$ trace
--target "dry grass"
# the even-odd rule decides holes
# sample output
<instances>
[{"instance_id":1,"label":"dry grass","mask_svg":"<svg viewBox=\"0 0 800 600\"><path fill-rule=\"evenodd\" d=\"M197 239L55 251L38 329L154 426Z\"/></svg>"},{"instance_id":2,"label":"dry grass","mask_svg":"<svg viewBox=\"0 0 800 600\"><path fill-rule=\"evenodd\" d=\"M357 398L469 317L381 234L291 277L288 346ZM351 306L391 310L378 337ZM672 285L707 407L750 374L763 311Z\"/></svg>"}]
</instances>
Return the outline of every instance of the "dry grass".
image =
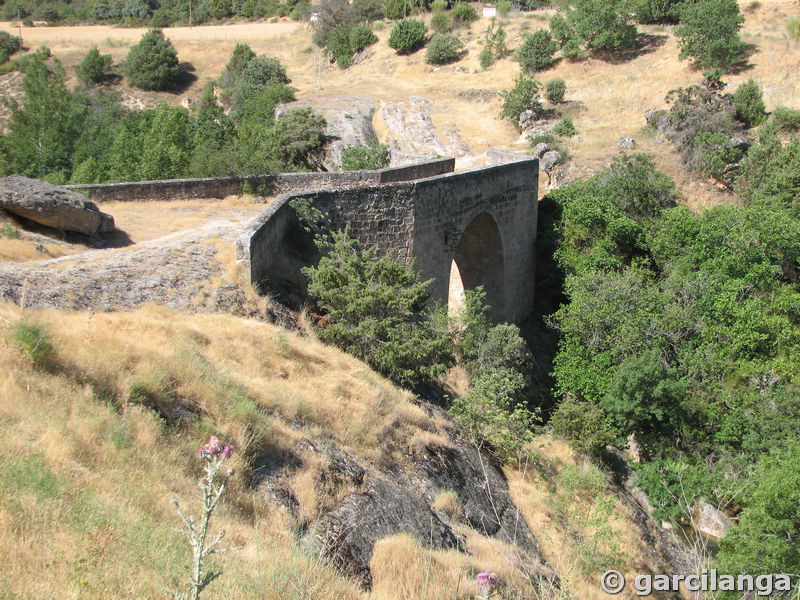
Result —
<instances>
[{"instance_id":1,"label":"dry grass","mask_svg":"<svg viewBox=\"0 0 800 600\"><path fill-rule=\"evenodd\" d=\"M281 457L302 439L326 434L347 451L377 462L400 464L409 459L405 447L418 432L444 432L449 425L413 404L411 398L351 356L267 324L227 316L185 315L158 306L126 313L29 312L4 303L0 308L0 359L5 367L0 375L0 485L4 488L0 505L0 552L12 558L0 579L4 589L23 598L85 593L90 597L152 597L159 584L175 584L186 558L169 500L174 495L190 499L198 468L192 452L211 431L238 447L233 462L238 471L219 522L241 549L225 560L235 565L216 588L217 598L270 594L269 578L283 578L286 589L268 597L295 598L293 573L306 572L317 598L357 598L359 591L295 549L287 528L265 495L245 485L254 458ZM303 453L303 467L288 474L301 511L301 520L307 522L353 489L320 485L324 458ZM11 327L23 317L40 324L50 336L57 355L51 370L35 369L8 337ZM198 415L179 436L173 425L189 412ZM302 429L286 426L289 420L303 422ZM265 571L268 555L279 561Z\"/></svg>"},{"instance_id":2,"label":"dry grass","mask_svg":"<svg viewBox=\"0 0 800 600\"><path fill-rule=\"evenodd\" d=\"M577 511L585 510L592 498L566 497L556 480L567 466L586 472L597 469L575 455L565 442L542 435L534 444L537 462L524 468L505 468L512 497L536 536L545 559L558 573L566 590L575 597L587 600L607 600L608 595L597 585L602 570L589 570L580 562L576 544L577 539L592 540L597 529L577 526L577 536L574 522L566 527L558 511L558 506L568 506ZM629 582L638 574L653 574L665 572L664 565L654 563L650 549L645 544L640 531L633 521L629 510L617 499L609 523L618 547L618 552L613 564L606 567L620 570ZM654 597L668 597L654 591ZM608 548L600 547L601 553Z\"/></svg>"},{"instance_id":3,"label":"dry grass","mask_svg":"<svg viewBox=\"0 0 800 600\"><path fill-rule=\"evenodd\" d=\"M450 490L444 490L438 494L431 506L435 509L441 511L452 519L458 521L463 519L463 513L462 508L456 493Z\"/></svg>"}]
</instances>

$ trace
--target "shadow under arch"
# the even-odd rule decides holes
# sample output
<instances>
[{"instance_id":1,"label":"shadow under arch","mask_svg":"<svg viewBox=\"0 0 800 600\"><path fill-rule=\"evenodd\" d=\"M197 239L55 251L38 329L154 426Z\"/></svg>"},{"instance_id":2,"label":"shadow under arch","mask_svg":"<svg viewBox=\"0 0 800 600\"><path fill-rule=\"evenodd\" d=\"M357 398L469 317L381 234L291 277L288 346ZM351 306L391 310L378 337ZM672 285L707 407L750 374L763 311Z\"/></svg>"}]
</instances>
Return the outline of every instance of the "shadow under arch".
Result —
<instances>
[{"instance_id":1,"label":"shadow under arch","mask_svg":"<svg viewBox=\"0 0 800 600\"><path fill-rule=\"evenodd\" d=\"M451 262L448 298L448 312L453 315L464 305L465 290L471 290L483 285L486 295L485 301L490 307L489 316L494 320L501 320L505 314L505 266L503 245L499 228L494 218L487 212L480 212L469 224L461 237Z\"/></svg>"}]
</instances>

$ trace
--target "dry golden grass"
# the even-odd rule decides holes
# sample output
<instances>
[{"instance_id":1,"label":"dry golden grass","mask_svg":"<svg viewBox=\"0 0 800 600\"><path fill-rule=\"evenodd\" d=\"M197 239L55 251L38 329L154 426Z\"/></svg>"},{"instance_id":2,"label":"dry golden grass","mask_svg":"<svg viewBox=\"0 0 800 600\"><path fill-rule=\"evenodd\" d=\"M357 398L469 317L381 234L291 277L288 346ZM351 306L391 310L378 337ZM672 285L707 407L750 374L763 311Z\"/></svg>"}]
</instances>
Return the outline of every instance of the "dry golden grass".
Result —
<instances>
[{"instance_id":1,"label":"dry golden grass","mask_svg":"<svg viewBox=\"0 0 800 600\"><path fill-rule=\"evenodd\" d=\"M50 531L64 538L63 548L74 546L100 527L115 523L123 539L106 554L107 570L91 567L91 591L109 589L113 597L143 597L154 593L155 585L178 571L186 556L170 527L175 524L168 499L175 495L190 499L198 467L192 457L194 449L212 431L238 447L233 463L241 475L234 479L221 523L255 560L262 561L265 546L283 560L297 552L286 538L279 542L269 523L277 518L265 495L244 485L252 465L245 457L278 458L302 439L326 434L347 451L380 463L401 464L409 459L405 448L418 432L443 435L449 424L412 403L410 393L399 390L352 357L271 325L227 316L187 315L156 306L126 313L22 312L16 305L0 304L0 359L6 367L0 375L0 442L3 446L5 497L12 499L14 460L58 487L57 507L39 493L21 504L0 502L4 551L26 540L33 552L18 559L8 575L45 570L47 561L64 561L45 548ZM301 521L309 522L353 488L320 483L325 464L320 456L303 452L303 466L288 475L300 505ZM40 324L50 334L57 355L51 370L35 370L7 335L22 317ZM57 569L44 578L19 577L5 587L24 597L59 596L58 580L71 575ZM326 581L317 598L359 597L359 593L345 581L334 582L327 570L314 563L312 577ZM220 587L220 597L236 597L235 591L264 578L254 563L244 563L242 572ZM184 435L174 435L153 409L170 420L181 417L175 407L199 413ZM135 565L133 577L125 574L125 553L144 553L148 544L156 544L155 559ZM96 511L99 525L83 524L73 529L61 522L79 510ZM32 518L38 528L32 538L18 528ZM94 504L86 508L77 492L86 489ZM148 525L147 533L130 530L140 519ZM289 420L305 423L301 430L286 425ZM80 569L68 561L62 569ZM290 560L306 560L299 554Z\"/></svg>"},{"instance_id":2,"label":"dry golden grass","mask_svg":"<svg viewBox=\"0 0 800 600\"><path fill-rule=\"evenodd\" d=\"M440 511L457 521L463 519L463 513L462 508L456 493L450 490L444 490L438 494L431 505L435 509Z\"/></svg>"},{"instance_id":3,"label":"dry golden grass","mask_svg":"<svg viewBox=\"0 0 800 600\"><path fill-rule=\"evenodd\" d=\"M557 485L556 478L567 465L582 470L596 469L583 459L576 456L565 442L542 435L535 441L534 446L538 464L520 468L506 468L510 491L513 499L533 531L546 560L558 573L566 590L574 597L589 600L607 600L608 595L599 587L600 571L587 572L577 559L574 532L565 531L564 522L556 515L559 502L571 503L580 510L590 499L564 497L564 490ZM655 564L638 528L632 519L628 508L616 499L609 524L619 548L619 555L608 568L618 569L629 582L638 574L655 574L665 572L665 565ZM591 540L596 529L579 527L580 538ZM658 592L654 592L654 597L661 597Z\"/></svg>"}]
</instances>

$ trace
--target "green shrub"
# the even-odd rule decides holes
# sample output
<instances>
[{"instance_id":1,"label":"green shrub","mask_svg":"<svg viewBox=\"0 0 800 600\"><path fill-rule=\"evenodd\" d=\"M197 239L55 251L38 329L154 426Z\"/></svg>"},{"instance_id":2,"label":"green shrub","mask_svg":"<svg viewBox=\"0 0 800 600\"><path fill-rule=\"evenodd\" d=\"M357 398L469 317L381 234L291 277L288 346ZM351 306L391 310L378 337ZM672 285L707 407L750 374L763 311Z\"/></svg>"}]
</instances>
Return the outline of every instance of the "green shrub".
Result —
<instances>
[{"instance_id":1,"label":"green shrub","mask_svg":"<svg viewBox=\"0 0 800 600\"><path fill-rule=\"evenodd\" d=\"M426 52L426 62L430 64L434 64L438 65L451 63L457 61L461 56L464 46L460 40L456 35L448 33L435 33L428 45Z\"/></svg>"},{"instance_id":2,"label":"green shrub","mask_svg":"<svg viewBox=\"0 0 800 600\"><path fill-rule=\"evenodd\" d=\"M398 383L429 382L445 371L454 362L446 315L442 309L431 309L428 303L430 282L421 282L415 269L386 256L378 259L376 246L364 251L344 230L333 234L333 243L327 255L321 258L317 267L305 268L304 272L309 279L308 292L325 314L331 316L328 325L318 331L320 338L339 347L370 364L374 369Z\"/></svg>"},{"instance_id":3,"label":"green shrub","mask_svg":"<svg viewBox=\"0 0 800 600\"><path fill-rule=\"evenodd\" d=\"M52 366L56 356L56 352L51 339L45 328L41 324L21 319L12 326L11 333L11 341L22 350L29 360L36 366L42 368L47 368Z\"/></svg>"},{"instance_id":4,"label":"green shrub","mask_svg":"<svg viewBox=\"0 0 800 600\"><path fill-rule=\"evenodd\" d=\"M638 22L642 24L667 23L674 24L679 21L682 0L634 0L632 7Z\"/></svg>"},{"instance_id":5,"label":"green shrub","mask_svg":"<svg viewBox=\"0 0 800 600\"><path fill-rule=\"evenodd\" d=\"M353 53L357 53L361 52L369 46L377 42L378 38L368 26L363 24L358 24L352 27L350 34L350 43Z\"/></svg>"},{"instance_id":6,"label":"green shrub","mask_svg":"<svg viewBox=\"0 0 800 600\"><path fill-rule=\"evenodd\" d=\"M407 54L412 52L424 45L428 31L426 26L423 21L412 19L403 19L396 24L393 28L388 41L388 45L392 48L396 50L398 54Z\"/></svg>"},{"instance_id":7,"label":"green shrub","mask_svg":"<svg viewBox=\"0 0 800 600\"><path fill-rule=\"evenodd\" d=\"M447 33L451 31L453 27L451 17L447 13L438 11L433 14L431 21L431 28L438 33Z\"/></svg>"},{"instance_id":8,"label":"green shrub","mask_svg":"<svg viewBox=\"0 0 800 600\"><path fill-rule=\"evenodd\" d=\"M91 48L77 68L77 75L80 80L84 82L97 83L101 82L106 77L107 72L111 65L112 59L111 54L100 54L96 46L92 46Z\"/></svg>"},{"instance_id":9,"label":"green shrub","mask_svg":"<svg viewBox=\"0 0 800 600\"><path fill-rule=\"evenodd\" d=\"M407 0L385 0L385 18L395 20L404 19L406 15L407 5Z\"/></svg>"},{"instance_id":10,"label":"green shrub","mask_svg":"<svg viewBox=\"0 0 800 600\"><path fill-rule=\"evenodd\" d=\"M481 51L479 55L479 63L482 68L486 69L490 66L495 62L495 56L490 47L484 47Z\"/></svg>"},{"instance_id":11,"label":"green shrub","mask_svg":"<svg viewBox=\"0 0 800 600\"><path fill-rule=\"evenodd\" d=\"M528 35L517 51L515 57L520 64L524 72L533 73L549 68L554 63L554 55L558 48L557 44L553 39L549 31L545 29L539 29L532 34Z\"/></svg>"},{"instance_id":12,"label":"green shrub","mask_svg":"<svg viewBox=\"0 0 800 600\"><path fill-rule=\"evenodd\" d=\"M505 57L508 53L508 49L506 45L506 30L501 26L495 28L495 21L493 18L487 30L484 43L484 47L479 56L479 61L482 68L486 69L497 60Z\"/></svg>"},{"instance_id":13,"label":"green shrub","mask_svg":"<svg viewBox=\"0 0 800 600\"><path fill-rule=\"evenodd\" d=\"M681 60L692 57L703 68L714 67L729 69L745 56L745 45L737 34L745 19L741 14L736 0L707 0L702 2L687 2L682 5L680 16L680 24L674 32L679 39L681 49L680 56Z\"/></svg>"},{"instance_id":14,"label":"green shrub","mask_svg":"<svg viewBox=\"0 0 800 600\"><path fill-rule=\"evenodd\" d=\"M363 22L370 23L377 21L385 17L385 13L384 2L381 0L353 0L352 5L356 13L358 20Z\"/></svg>"},{"instance_id":15,"label":"green shrub","mask_svg":"<svg viewBox=\"0 0 800 600\"><path fill-rule=\"evenodd\" d=\"M566 82L561 78L556 78L547 82L546 87L545 96L549 102L556 104L561 103L564 101L566 89Z\"/></svg>"},{"instance_id":16,"label":"green shrub","mask_svg":"<svg viewBox=\"0 0 800 600\"><path fill-rule=\"evenodd\" d=\"M461 2L454 4L451 10L451 15L456 26L466 26L478 19L478 15L475 9L471 4Z\"/></svg>"},{"instance_id":17,"label":"green shrub","mask_svg":"<svg viewBox=\"0 0 800 600\"><path fill-rule=\"evenodd\" d=\"M177 52L173 46L160 29L152 29L143 35L140 41L131 48L125 61L123 69L125 75L131 85L146 90L168 90L174 88L180 77L180 70Z\"/></svg>"},{"instance_id":18,"label":"green shrub","mask_svg":"<svg viewBox=\"0 0 800 600\"><path fill-rule=\"evenodd\" d=\"M527 110L532 110L537 113L541 114L542 108L540 97L539 98L540 87L539 83L534 79L520 74L515 80L515 87L506 91L501 91L500 95L503 100L500 116L509 120L517 128L520 114Z\"/></svg>"},{"instance_id":19,"label":"green shrub","mask_svg":"<svg viewBox=\"0 0 800 600\"><path fill-rule=\"evenodd\" d=\"M0 48L0 65L2 65L9 61L9 55L7 51L3 48Z\"/></svg>"},{"instance_id":20,"label":"green shrub","mask_svg":"<svg viewBox=\"0 0 800 600\"><path fill-rule=\"evenodd\" d=\"M7 61L9 57L21 49L21 41L19 37L11 35L4 31L0 31L0 52L4 51L6 58L4 61L0 61L0 64Z\"/></svg>"},{"instance_id":21,"label":"green shrub","mask_svg":"<svg viewBox=\"0 0 800 600\"><path fill-rule=\"evenodd\" d=\"M633 47L636 41L637 29L635 25L628 22L630 17L627 4L622 0L577 0L574 10L569 13L568 18L579 38L583 40L587 47L610 51Z\"/></svg>"},{"instance_id":22,"label":"green shrub","mask_svg":"<svg viewBox=\"0 0 800 600\"><path fill-rule=\"evenodd\" d=\"M738 119L750 127L758 125L766 118L766 111L763 99L763 95L760 87L755 80L751 79L738 87L732 98L737 110L736 114Z\"/></svg>"},{"instance_id":23,"label":"green shrub","mask_svg":"<svg viewBox=\"0 0 800 600\"><path fill-rule=\"evenodd\" d=\"M379 144L374 144L367 146L352 146L345 149L342 155L342 170L346 171L359 170L373 170L385 168L389 166L389 151L388 146Z\"/></svg>"},{"instance_id":24,"label":"green shrub","mask_svg":"<svg viewBox=\"0 0 800 600\"><path fill-rule=\"evenodd\" d=\"M508 0L501 0L497 5L497 10L498 14L502 17L506 17L512 8L512 3Z\"/></svg>"},{"instance_id":25,"label":"green shrub","mask_svg":"<svg viewBox=\"0 0 800 600\"><path fill-rule=\"evenodd\" d=\"M800 127L800 110L797 110L781 106L775 108L770 115L773 122L783 131L797 131Z\"/></svg>"},{"instance_id":26,"label":"green shrub","mask_svg":"<svg viewBox=\"0 0 800 600\"><path fill-rule=\"evenodd\" d=\"M572 118L565 115L553 128L553 133L561 137L570 137L578 134L578 132L574 125Z\"/></svg>"},{"instance_id":27,"label":"green shrub","mask_svg":"<svg viewBox=\"0 0 800 600\"><path fill-rule=\"evenodd\" d=\"M227 64L222 76L223 84L230 87L234 85L245 68L252 59L257 56L247 43L237 43Z\"/></svg>"}]
</instances>

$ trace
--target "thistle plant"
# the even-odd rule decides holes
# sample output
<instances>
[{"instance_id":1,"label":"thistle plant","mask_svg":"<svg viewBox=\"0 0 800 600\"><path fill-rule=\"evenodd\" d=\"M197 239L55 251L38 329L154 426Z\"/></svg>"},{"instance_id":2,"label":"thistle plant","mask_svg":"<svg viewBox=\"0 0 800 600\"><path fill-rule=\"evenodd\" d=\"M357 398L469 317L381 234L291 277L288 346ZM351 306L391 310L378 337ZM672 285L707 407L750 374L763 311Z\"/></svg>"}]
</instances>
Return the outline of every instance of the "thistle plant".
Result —
<instances>
[{"instance_id":1,"label":"thistle plant","mask_svg":"<svg viewBox=\"0 0 800 600\"><path fill-rule=\"evenodd\" d=\"M203 563L208 556L228 551L231 549L218 547L225 534L224 530L207 546L206 541L210 519L224 492L228 481L235 471L231 467L227 470L220 483L216 485L215 480L222 464L230 458L234 446L224 445L215 436L211 436L209 442L198 450L197 457L204 461L204 475L198 483L204 508L198 525L194 517L187 517L180 505L177 497L171 499L185 527L182 532L188 540L193 552L192 573L186 593L176 593L164 590L173 600L198 600L202 591L213 581L221 575L222 571L203 571Z\"/></svg>"},{"instance_id":2,"label":"thistle plant","mask_svg":"<svg viewBox=\"0 0 800 600\"><path fill-rule=\"evenodd\" d=\"M495 588L497 578L494 573L482 572L477 575L477 588L481 595L480 597L484 600L488 600Z\"/></svg>"}]
</instances>

